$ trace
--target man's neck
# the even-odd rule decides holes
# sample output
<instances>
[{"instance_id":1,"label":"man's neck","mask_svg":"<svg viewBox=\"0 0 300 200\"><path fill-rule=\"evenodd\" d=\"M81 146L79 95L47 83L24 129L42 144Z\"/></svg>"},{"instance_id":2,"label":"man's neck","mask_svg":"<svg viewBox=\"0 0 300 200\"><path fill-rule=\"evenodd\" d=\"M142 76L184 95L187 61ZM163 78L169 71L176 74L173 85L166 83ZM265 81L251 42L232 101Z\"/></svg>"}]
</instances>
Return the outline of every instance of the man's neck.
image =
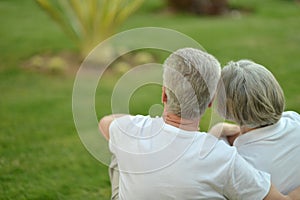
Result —
<instances>
[{"instance_id":1,"label":"man's neck","mask_svg":"<svg viewBox=\"0 0 300 200\"><path fill-rule=\"evenodd\" d=\"M168 124L187 131L199 131L199 123L200 119L184 119L172 113L164 112L163 116L164 122Z\"/></svg>"}]
</instances>

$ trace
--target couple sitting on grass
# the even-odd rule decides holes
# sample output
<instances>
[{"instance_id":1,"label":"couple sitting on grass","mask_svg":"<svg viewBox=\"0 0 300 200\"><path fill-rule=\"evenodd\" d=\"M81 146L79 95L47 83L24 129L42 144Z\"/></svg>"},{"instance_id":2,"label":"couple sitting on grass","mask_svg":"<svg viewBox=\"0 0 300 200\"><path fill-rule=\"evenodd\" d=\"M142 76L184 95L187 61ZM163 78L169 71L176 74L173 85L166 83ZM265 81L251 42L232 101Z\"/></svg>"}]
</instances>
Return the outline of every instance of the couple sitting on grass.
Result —
<instances>
[{"instance_id":1,"label":"couple sitting on grass","mask_svg":"<svg viewBox=\"0 0 300 200\"><path fill-rule=\"evenodd\" d=\"M112 186L112 199L133 200L167 200L171 199L186 200L196 200L203 199L207 200L228 199L256 200L267 199L273 200L300 199L300 116L294 112L284 112L284 96L280 86L272 74L264 67L251 61L245 60L229 63L222 71L219 62L211 55L200 50L188 48L178 50L170 55L164 63L162 100L164 105L163 116L154 118L148 116L114 115L105 116L100 120L99 127L101 132L109 141L109 147L113 155L110 167L110 175ZM216 125L207 133L199 131L199 124L201 117L214 99L218 102L217 110L222 116L237 124L220 123Z\"/></svg>"}]
</instances>

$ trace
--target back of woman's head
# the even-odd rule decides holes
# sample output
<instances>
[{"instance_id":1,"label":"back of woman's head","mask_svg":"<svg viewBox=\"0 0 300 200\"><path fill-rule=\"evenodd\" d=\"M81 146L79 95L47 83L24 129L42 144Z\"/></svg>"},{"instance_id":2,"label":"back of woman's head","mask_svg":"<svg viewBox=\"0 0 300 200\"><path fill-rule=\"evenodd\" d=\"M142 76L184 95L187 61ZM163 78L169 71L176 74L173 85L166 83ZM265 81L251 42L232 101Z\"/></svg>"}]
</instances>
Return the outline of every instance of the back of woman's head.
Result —
<instances>
[{"instance_id":1,"label":"back of woman's head","mask_svg":"<svg viewBox=\"0 0 300 200\"><path fill-rule=\"evenodd\" d=\"M223 68L221 78L220 86L218 89L217 102L218 100L218 110L221 115L227 119L235 122L241 126L245 126L251 128L269 125L276 123L280 118L285 106L285 101L283 92L279 84L271 72L261 65L248 60L241 60L236 62L231 62Z\"/></svg>"}]
</instances>

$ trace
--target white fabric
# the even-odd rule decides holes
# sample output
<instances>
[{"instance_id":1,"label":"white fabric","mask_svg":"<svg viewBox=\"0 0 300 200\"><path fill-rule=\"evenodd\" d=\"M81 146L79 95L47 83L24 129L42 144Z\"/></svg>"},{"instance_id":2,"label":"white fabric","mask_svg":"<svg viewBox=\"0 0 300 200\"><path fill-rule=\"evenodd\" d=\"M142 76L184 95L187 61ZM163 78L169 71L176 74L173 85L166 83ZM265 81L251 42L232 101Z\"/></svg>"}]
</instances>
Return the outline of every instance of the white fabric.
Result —
<instances>
[{"instance_id":1,"label":"white fabric","mask_svg":"<svg viewBox=\"0 0 300 200\"><path fill-rule=\"evenodd\" d=\"M256 168L263 171L270 173L272 177L272 182L282 193L286 194L300 185L300 115L294 112L288 111L290 112L284 112L280 120L276 124L248 132L245 134L238 137L233 144L237 149L240 155Z\"/></svg>"},{"instance_id":2,"label":"white fabric","mask_svg":"<svg viewBox=\"0 0 300 200\"><path fill-rule=\"evenodd\" d=\"M270 188L270 175L256 170L237 154L236 148L230 147L222 141L206 133L186 131L177 128L164 123L163 118L153 118L142 116L126 116L114 120L110 127L110 139L109 144L111 152L116 156L120 170L119 191L120 200L167 200L172 199L187 200L214 199L212 200L225 199L241 199L245 200L262 199L266 196Z\"/></svg>"}]
</instances>

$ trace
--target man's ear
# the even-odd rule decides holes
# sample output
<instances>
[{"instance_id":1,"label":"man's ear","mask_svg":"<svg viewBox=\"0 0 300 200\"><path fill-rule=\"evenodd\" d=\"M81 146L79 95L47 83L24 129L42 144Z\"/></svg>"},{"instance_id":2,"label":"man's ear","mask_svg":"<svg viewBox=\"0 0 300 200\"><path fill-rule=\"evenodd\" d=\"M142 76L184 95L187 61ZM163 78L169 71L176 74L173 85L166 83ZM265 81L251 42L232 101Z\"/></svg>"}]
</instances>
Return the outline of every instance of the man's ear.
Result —
<instances>
[{"instance_id":1,"label":"man's ear","mask_svg":"<svg viewBox=\"0 0 300 200\"><path fill-rule=\"evenodd\" d=\"M215 96L214 96L208 106L208 108L211 108L213 103L215 99Z\"/></svg>"},{"instance_id":2,"label":"man's ear","mask_svg":"<svg viewBox=\"0 0 300 200\"><path fill-rule=\"evenodd\" d=\"M166 89L163 85L162 90L162 103L167 103L167 97L166 93Z\"/></svg>"}]
</instances>

